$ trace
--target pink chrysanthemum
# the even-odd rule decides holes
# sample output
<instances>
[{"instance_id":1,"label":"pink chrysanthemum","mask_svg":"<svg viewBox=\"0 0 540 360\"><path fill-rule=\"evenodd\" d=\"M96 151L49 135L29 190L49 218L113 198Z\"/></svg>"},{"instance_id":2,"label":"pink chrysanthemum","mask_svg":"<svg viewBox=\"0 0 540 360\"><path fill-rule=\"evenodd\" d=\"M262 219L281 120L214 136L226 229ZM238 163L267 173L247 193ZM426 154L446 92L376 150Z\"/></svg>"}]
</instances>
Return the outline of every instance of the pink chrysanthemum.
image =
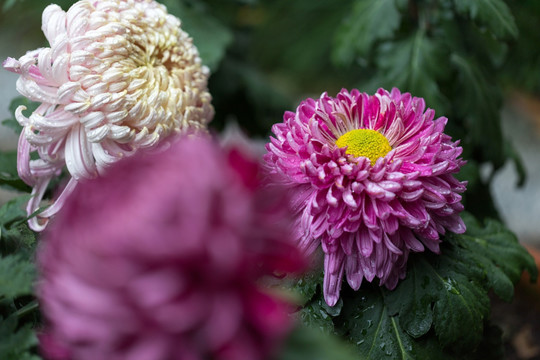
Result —
<instances>
[{"instance_id":1,"label":"pink chrysanthemum","mask_svg":"<svg viewBox=\"0 0 540 360\"><path fill-rule=\"evenodd\" d=\"M207 90L208 69L202 65L197 50L189 37L180 27L180 21L167 13L166 8L152 0L84 0L76 3L65 13L58 5L50 5L44 10L42 30L51 46L30 51L19 59L8 58L3 64L4 68L20 75L16 89L26 97L41 104L28 119L23 114L24 106L17 108L15 116L24 128L19 139L18 171L21 178L33 188L33 196L26 208L29 214L37 209L50 180L59 175L65 164L72 178L57 203L29 222L32 228L38 232L45 227L47 219L58 211L67 195L80 179L94 178L113 162L134 153L137 149L155 146L163 138L179 132L204 130L213 115L210 96ZM38 157L32 160L30 156L35 151Z\"/></svg>"},{"instance_id":2,"label":"pink chrysanthemum","mask_svg":"<svg viewBox=\"0 0 540 360\"><path fill-rule=\"evenodd\" d=\"M283 193L272 193L259 187L258 165L239 149L222 149L205 138L183 139L159 155L140 154L115 164L103 177L80 183L46 231L38 253L38 262L41 276L38 285L38 295L46 323L45 333L41 337L44 354L52 359L91 360L101 359L180 360L226 359L253 360L266 358L289 329L288 305L270 295L256 283L261 276L276 271L296 271L302 267L301 255L290 237L290 211Z\"/></svg>"},{"instance_id":3,"label":"pink chrysanthemum","mask_svg":"<svg viewBox=\"0 0 540 360\"><path fill-rule=\"evenodd\" d=\"M424 100L395 89L391 92L381 89L375 95L343 90L334 98L324 93L319 100L308 99L302 102L295 113L285 112L283 123L275 124L272 129L275 135L267 145L266 163L273 181L287 184L294 195L293 203L297 213L297 239L302 249L309 254L314 252L320 243L325 254L324 295L327 303L332 306L337 302L344 273L350 286L357 291L364 279L370 282L377 276L380 284L392 289L405 276L407 259L410 252L423 252L425 247L434 252L439 253L440 235L447 230L458 233L466 231L459 214L463 210L460 193L465 191L466 183L457 181L452 174L458 172L464 161L459 158L462 148L443 132L447 119L443 117L433 120L435 111L425 108Z\"/></svg>"}]
</instances>

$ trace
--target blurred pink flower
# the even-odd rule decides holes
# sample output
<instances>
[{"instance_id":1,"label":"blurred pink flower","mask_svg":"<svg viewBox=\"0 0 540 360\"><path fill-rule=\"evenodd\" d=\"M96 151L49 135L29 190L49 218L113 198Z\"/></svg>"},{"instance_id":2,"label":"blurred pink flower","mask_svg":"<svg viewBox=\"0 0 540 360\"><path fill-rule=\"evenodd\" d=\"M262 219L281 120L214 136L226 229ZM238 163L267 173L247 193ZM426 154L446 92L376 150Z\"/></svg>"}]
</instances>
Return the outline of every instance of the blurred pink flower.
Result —
<instances>
[{"instance_id":1,"label":"blurred pink flower","mask_svg":"<svg viewBox=\"0 0 540 360\"><path fill-rule=\"evenodd\" d=\"M46 231L38 253L39 274L38 295L46 323L43 346L43 355L69 352L73 360L168 359L190 360L215 359L261 360L277 347L290 326L289 305L272 296L257 283L261 276L278 271L298 271L304 266L300 252L290 238L290 214L287 198L277 189L260 189L258 164L238 148L223 149L205 138L184 138L159 155L142 152L115 165L103 177L80 183Z\"/></svg>"},{"instance_id":2,"label":"blurred pink flower","mask_svg":"<svg viewBox=\"0 0 540 360\"><path fill-rule=\"evenodd\" d=\"M58 5L50 5L44 10L42 29L51 47L29 51L19 59L9 58L3 62L4 68L20 75L16 89L26 97L41 104L28 118L23 115L24 106L20 106L15 113L18 122L24 127L19 140L18 169L20 177L33 188L33 196L26 208L29 214L37 209L50 180L59 175L65 164L72 178L55 204L30 221L31 228L40 232L46 225L47 219L58 211L67 195L80 179L94 178L118 159L131 155L139 148L153 147L162 139L174 133L204 130L213 116L211 97L207 90L208 69L203 66L192 40L180 27L180 21L167 13L166 8L152 0L83 0L76 3L65 13ZM37 160L30 157L32 152L37 152Z\"/></svg>"},{"instance_id":3,"label":"blurred pink flower","mask_svg":"<svg viewBox=\"0 0 540 360\"><path fill-rule=\"evenodd\" d=\"M319 100L309 99L302 102L295 113L285 112L283 123L275 124L272 129L275 135L267 145L266 162L272 182L287 184L294 196L293 204L297 214L297 230L295 235L302 249L308 254L313 253L321 243L325 255L324 295L327 303L332 306L337 302L344 273L350 286L357 291L364 279L370 282L377 276L380 285L393 289L404 275L409 252L423 252L425 247L434 252L439 253L440 235L447 230L458 233L465 232L465 226L458 214L463 210L460 193L465 191L466 183L457 181L452 174L458 172L464 161L459 158L462 148L443 132L447 119L443 117L433 120L435 111L425 108L424 100L394 89L390 92L380 89L375 95L343 90L334 98L324 93Z\"/></svg>"}]
</instances>

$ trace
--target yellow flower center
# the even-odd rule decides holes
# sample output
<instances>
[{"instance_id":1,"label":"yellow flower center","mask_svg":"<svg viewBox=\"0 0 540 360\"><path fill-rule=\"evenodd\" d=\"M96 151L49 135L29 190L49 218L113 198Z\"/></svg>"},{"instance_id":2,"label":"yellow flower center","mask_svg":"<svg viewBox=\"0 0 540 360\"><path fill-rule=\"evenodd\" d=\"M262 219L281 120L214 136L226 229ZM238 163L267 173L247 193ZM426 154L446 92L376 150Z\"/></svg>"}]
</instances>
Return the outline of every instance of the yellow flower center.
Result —
<instances>
[{"instance_id":1,"label":"yellow flower center","mask_svg":"<svg viewBox=\"0 0 540 360\"><path fill-rule=\"evenodd\" d=\"M347 147L346 153L357 157L366 157L370 159L372 165L374 165L378 158L383 157L392 150L392 149L387 139L384 135L377 131L369 129L355 129L344 134L338 138L335 144L340 148Z\"/></svg>"}]
</instances>

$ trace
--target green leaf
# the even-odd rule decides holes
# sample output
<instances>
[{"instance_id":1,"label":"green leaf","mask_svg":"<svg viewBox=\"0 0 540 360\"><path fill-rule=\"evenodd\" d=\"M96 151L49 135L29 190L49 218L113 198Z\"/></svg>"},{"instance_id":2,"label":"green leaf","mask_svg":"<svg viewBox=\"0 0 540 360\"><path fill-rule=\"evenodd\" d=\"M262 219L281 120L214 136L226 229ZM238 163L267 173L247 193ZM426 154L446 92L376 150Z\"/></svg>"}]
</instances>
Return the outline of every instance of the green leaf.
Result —
<instances>
[{"instance_id":1,"label":"green leaf","mask_svg":"<svg viewBox=\"0 0 540 360\"><path fill-rule=\"evenodd\" d=\"M415 255L410 258L407 276L394 291L387 293L385 300L392 314L399 314L400 323L406 332L413 337L418 337L427 333L433 327L442 345L463 353L474 349L482 338L483 322L489 315L489 302L488 293L491 289L502 299L509 301L513 295L513 284L518 281L523 271L527 270L535 280L537 273L533 259L519 243L513 234L497 221L490 220L483 226L466 212L463 217L468 229L465 234L447 234L447 244L442 248L442 255Z\"/></svg>"},{"instance_id":2,"label":"green leaf","mask_svg":"<svg viewBox=\"0 0 540 360\"><path fill-rule=\"evenodd\" d=\"M292 106L289 99L265 77L259 69L253 68L246 62L227 59L221 65L219 71L212 75L209 86L212 94L221 94L213 99L213 104L216 110L216 116L210 126L217 128L224 128L230 119L238 120L245 132L251 134L266 134L268 130L277 119L283 116L283 110Z\"/></svg>"},{"instance_id":3,"label":"green leaf","mask_svg":"<svg viewBox=\"0 0 540 360\"><path fill-rule=\"evenodd\" d=\"M468 257L464 259L471 264L475 263L487 278L487 289L492 288L496 294L504 300L510 301L513 294L513 288L509 285L518 282L524 270L530 273L532 282L537 280L538 271L534 260L524 247L520 245L516 236L498 221L488 219L483 227L471 214L465 213L462 216L467 225L467 232L461 235L455 234L449 234L448 239L461 248Z\"/></svg>"},{"instance_id":4,"label":"green leaf","mask_svg":"<svg viewBox=\"0 0 540 360\"><path fill-rule=\"evenodd\" d=\"M489 317L490 303L488 295L491 290L507 301L511 299L514 291L513 284L519 280L522 272L527 269L534 281L538 275L534 260L518 242L515 236L499 222L490 219L481 225L471 214L464 213L463 217L468 229L465 234L447 234L442 245L440 255L430 253L414 254L409 257L407 275L392 292L367 283L357 293L349 289L342 290L343 307L338 318L334 319L336 333L344 333L358 347L360 354L369 358L383 358L387 356L399 359L421 359L468 358L472 359L481 358L481 354L474 352L489 343L498 344L498 342L486 340L485 336L499 333L485 322ZM499 353L498 348L493 350L494 355ZM316 303L316 296L311 303Z\"/></svg>"},{"instance_id":5,"label":"green leaf","mask_svg":"<svg viewBox=\"0 0 540 360\"><path fill-rule=\"evenodd\" d=\"M433 336L424 339L416 340L402 329L399 316L391 316L391 311L385 302L382 289L371 285L367 285L350 297L345 298L342 314L338 319L339 327L346 330L345 335L357 348L358 352L362 358L371 359L401 359L405 360L428 359L435 360L452 359L444 353Z\"/></svg>"},{"instance_id":6,"label":"green leaf","mask_svg":"<svg viewBox=\"0 0 540 360\"><path fill-rule=\"evenodd\" d=\"M429 263L422 261L411 261L407 273L407 277L393 292L389 292L385 299L390 315L400 314L400 322L402 326L410 336L417 338L427 333L431 328L433 320L433 316L432 303L434 299L433 295L433 291L439 291L441 286L434 283L430 275L432 269Z\"/></svg>"},{"instance_id":7,"label":"green leaf","mask_svg":"<svg viewBox=\"0 0 540 360\"><path fill-rule=\"evenodd\" d=\"M467 190L463 197L462 202L465 207L469 212L482 219L487 218L500 219L498 212L491 195L489 183L486 183L482 178L480 172L480 166L476 160L469 160L473 156L465 154L466 150L464 150L463 158L468 159L466 164L462 167L460 171L456 176L459 181L468 181ZM467 148L471 151L471 146Z\"/></svg>"},{"instance_id":8,"label":"green leaf","mask_svg":"<svg viewBox=\"0 0 540 360\"><path fill-rule=\"evenodd\" d=\"M499 37L504 37L509 35L513 37L517 37L518 31L514 18L511 13L510 10L503 0L454 0L454 3L458 12L468 15L474 20L478 20L479 23L487 26L492 33Z\"/></svg>"},{"instance_id":9,"label":"green leaf","mask_svg":"<svg viewBox=\"0 0 540 360\"><path fill-rule=\"evenodd\" d=\"M20 179L17 172L17 151L5 151L7 152L0 151L0 185L7 188L26 192L30 192L31 188Z\"/></svg>"},{"instance_id":10,"label":"green leaf","mask_svg":"<svg viewBox=\"0 0 540 360\"><path fill-rule=\"evenodd\" d=\"M290 333L279 355L275 360L361 360L353 352L349 345L340 341L337 337L322 333L306 327L299 326Z\"/></svg>"},{"instance_id":11,"label":"green leaf","mask_svg":"<svg viewBox=\"0 0 540 360\"><path fill-rule=\"evenodd\" d=\"M486 291L477 283L473 281L465 275L455 271L451 265L455 261L448 261L449 265L448 267L443 264L435 276L444 285L444 289L439 291L433 310L434 324L435 331L440 342L443 347L451 348L458 353L466 353L474 350L482 339L484 318L485 320L489 314L489 298Z\"/></svg>"},{"instance_id":12,"label":"green leaf","mask_svg":"<svg viewBox=\"0 0 540 360\"><path fill-rule=\"evenodd\" d=\"M444 346L451 346L459 352L467 352L473 349L480 342L483 331L483 320L489 315L489 299L486 292L479 283L472 281L476 276L467 273L466 266L459 261L460 254L456 252L454 248L444 248L441 257L431 256L427 259L422 256L416 256L411 259L406 279L400 283L394 292L388 292L385 300L394 313L399 306L399 320L404 330L413 337L419 337L426 334L433 326L440 342Z\"/></svg>"},{"instance_id":13,"label":"green leaf","mask_svg":"<svg viewBox=\"0 0 540 360\"><path fill-rule=\"evenodd\" d=\"M21 318L37 310L39 307L38 300L34 299L28 303L14 312L13 315L19 317L17 318Z\"/></svg>"},{"instance_id":14,"label":"green leaf","mask_svg":"<svg viewBox=\"0 0 540 360\"><path fill-rule=\"evenodd\" d=\"M332 64L331 55L335 39L335 33L351 10L351 0L274 0L270 1L262 1L260 11L262 22L256 27L247 55L241 45L249 40L243 36L239 38L233 54L241 54L249 60L248 66L253 68L266 70L267 82L271 79L268 85L272 84L289 96L289 100L298 99L301 94L326 91L333 93L338 91L359 74L343 69L336 69ZM283 108L281 108L281 115L274 118L273 123L282 116Z\"/></svg>"},{"instance_id":15,"label":"green leaf","mask_svg":"<svg viewBox=\"0 0 540 360\"><path fill-rule=\"evenodd\" d=\"M392 315L392 306L387 296L391 293L375 285L364 286L357 292L353 293L350 289L346 290L344 295L345 299L341 316L336 319L336 326L351 343L355 344L361 358L374 359L449 360L466 360L500 359L501 332L490 324L486 324L479 347L475 350L470 350L460 353L458 348L444 349L442 345L438 340L433 330L418 338L413 337L405 331L402 323L403 314ZM464 323L461 331L468 331ZM451 312L451 308L445 311Z\"/></svg>"},{"instance_id":16,"label":"green leaf","mask_svg":"<svg viewBox=\"0 0 540 360\"><path fill-rule=\"evenodd\" d=\"M424 98L428 106L440 114L444 114L449 105L445 96L441 93L438 82L447 75L445 68L448 61L446 54L440 42L430 39L424 30L419 30L404 39L396 42L389 42L381 44L377 56L377 61L380 71L382 83L378 84L388 88L396 86L402 91L407 91L416 96Z\"/></svg>"},{"instance_id":17,"label":"green leaf","mask_svg":"<svg viewBox=\"0 0 540 360\"><path fill-rule=\"evenodd\" d=\"M7 227L12 224L15 220L24 219L26 218L26 213L23 207L29 199L31 195L24 195L10 200L1 207L0 208L0 225Z\"/></svg>"},{"instance_id":18,"label":"green leaf","mask_svg":"<svg viewBox=\"0 0 540 360\"><path fill-rule=\"evenodd\" d=\"M341 298L334 308L329 307L322 296L317 296L300 310L299 316L303 324L312 328L318 329L323 333L329 334L334 333L335 329L334 328L333 317L338 316L343 305Z\"/></svg>"},{"instance_id":19,"label":"green leaf","mask_svg":"<svg viewBox=\"0 0 540 360\"><path fill-rule=\"evenodd\" d=\"M299 312L298 315L303 324L312 328L318 329L323 333L330 334L334 333L334 324L332 319L340 314L343 304L342 298L334 307L328 306L323 298L322 291L323 275L322 271L315 271L305 275L296 285L292 287L292 291L301 295L303 299L303 306Z\"/></svg>"},{"instance_id":20,"label":"green leaf","mask_svg":"<svg viewBox=\"0 0 540 360\"><path fill-rule=\"evenodd\" d=\"M27 325L17 328L17 318L12 316L5 319L0 318L0 359L5 360L38 360L41 358L30 353L29 350L37 345L38 341L34 331Z\"/></svg>"},{"instance_id":21,"label":"green leaf","mask_svg":"<svg viewBox=\"0 0 540 360\"><path fill-rule=\"evenodd\" d=\"M6 119L2 121L2 125L3 125L13 130L16 134L20 134L20 133L22 130L22 126L14 119Z\"/></svg>"},{"instance_id":22,"label":"green leaf","mask_svg":"<svg viewBox=\"0 0 540 360\"><path fill-rule=\"evenodd\" d=\"M16 178L1 172L0 173L0 186L10 189L16 190L24 192L31 192L32 189L25 183L19 178Z\"/></svg>"},{"instance_id":23,"label":"green leaf","mask_svg":"<svg viewBox=\"0 0 540 360\"><path fill-rule=\"evenodd\" d=\"M395 0L357 0L355 3L350 15L346 18L339 29L337 30L335 44L332 55L334 63L344 65L350 65L353 61L356 55L365 56L376 41L389 38L393 36L400 23L401 16L396 6Z\"/></svg>"},{"instance_id":24,"label":"green leaf","mask_svg":"<svg viewBox=\"0 0 540 360\"><path fill-rule=\"evenodd\" d=\"M2 7L2 11L5 12L12 8L14 4L15 4L17 0L6 0L3 5Z\"/></svg>"},{"instance_id":25,"label":"green leaf","mask_svg":"<svg viewBox=\"0 0 540 360\"><path fill-rule=\"evenodd\" d=\"M339 315L343 305L341 298L334 307L329 307L323 299L321 285L323 281L323 273L321 268L316 270L309 272L299 279L285 278L281 285L295 297L300 299L297 303L302 306L297 315L303 324L313 329L317 329L326 334L330 334L334 333L334 325L332 318Z\"/></svg>"},{"instance_id":26,"label":"green leaf","mask_svg":"<svg viewBox=\"0 0 540 360\"><path fill-rule=\"evenodd\" d=\"M1 242L0 253L7 254L17 251L24 254L23 248L32 251L36 244L36 233L29 229L26 218L19 221L17 221L7 228L2 227L0 228Z\"/></svg>"},{"instance_id":27,"label":"green leaf","mask_svg":"<svg viewBox=\"0 0 540 360\"><path fill-rule=\"evenodd\" d=\"M527 172L523 162L523 160L519 153L511 141L507 140L504 143L504 153L506 158L513 162L518 176L517 183L517 187L522 187L525 183L527 176Z\"/></svg>"},{"instance_id":28,"label":"green leaf","mask_svg":"<svg viewBox=\"0 0 540 360\"><path fill-rule=\"evenodd\" d=\"M193 39L194 43L198 50L203 63L208 66L212 71L216 70L225 54L226 49L231 43L233 39L233 33L210 13L207 7L201 6L190 6L185 2L177 0L164 0L163 2L167 7L170 13L180 18L182 23L182 27Z\"/></svg>"},{"instance_id":29,"label":"green leaf","mask_svg":"<svg viewBox=\"0 0 540 360\"><path fill-rule=\"evenodd\" d=\"M13 298L23 295L27 295L32 294L32 288L35 276L35 268L33 264L18 255L9 255L4 257L0 257L0 297Z\"/></svg>"},{"instance_id":30,"label":"green leaf","mask_svg":"<svg viewBox=\"0 0 540 360\"><path fill-rule=\"evenodd\" d=\"M301 299L301 305L304 305L313 299L318 290L319 286L323 280L323 272L318 270L309 272L303 276L299 279L292 279L293 283L289 287L292 292L299 295Z\"/></svg>"},{"instance_id":31,"label":"green leaf","mask_svg":"<svg viewBox=\"0 0 540 360\"><path fill-rule=\"evenodd\" d=\"M504 147L499 111L502 100L502 95L500 89L488 82L488 75L482 71L482 67L477 64L473 58L465 57L455 53L450 57L451 63L458 69L458 76L455 82L457 90L456 101L459 101L460 106L456 109L459 116L464 117L466 126L468 131L469 140L477 147L482 156L482 160L487 160L492 162L496 169L500 167L504 164Z\"/></svg>"},{"instance_id":32,"label":"green leaf","mask_svg":"<svg viewBox=\"0 0 540 360\"><path fill-rule=\"evenodd\" d=\"M9 201L0 208L0 256L10 254L16 252L22 255L29 252L30 257L36 242L36 234L28 228L27 220L28 218L23 206L29 199L31 195L23 195Z\"/></svg>"},{"instance_id":33,"label":"green leaf","mask_svg":"<svg viewBox=\"0 0 540 360\"><path fill-rule=\"evenodd\" d=\"M508 58L501 72L505 85L509 85L514 88L534 94L538 94L540 90L540 55L536 50L540 41L540 34L538 31L538 20L540 12L540 3L536 0L525 0L523 1L509 1L507 2L514 16L519 29L519 36L516 41L511 44L511 48L508 54Z\"/></svg>"},{"instance_id":34,"label":"green leaf","mask_svg":"<svg viewBox=\"0 0 540 360\"><path fill-rule=\"evenodd\" d=\"M17 176L17 151L0 151L0 174L5 174L5 176L9 176L13 177Z\"/></svg>"}]
</instances>

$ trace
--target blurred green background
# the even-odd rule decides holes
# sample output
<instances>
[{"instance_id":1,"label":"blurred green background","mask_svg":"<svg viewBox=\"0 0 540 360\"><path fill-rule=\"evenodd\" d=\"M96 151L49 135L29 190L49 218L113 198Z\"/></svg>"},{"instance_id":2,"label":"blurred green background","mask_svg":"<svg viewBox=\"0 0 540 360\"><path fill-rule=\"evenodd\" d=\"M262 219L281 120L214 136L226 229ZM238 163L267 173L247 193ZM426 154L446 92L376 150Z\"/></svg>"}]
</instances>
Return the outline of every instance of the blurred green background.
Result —
<instances>
[{"instance_id":1,"label":"blurred green background","mask_svg":"<svg viewBox=\"0 0 540 360\"><path fill-rule=\"evenodd\" d=\"M182 19L182 27L192 36L204 62L212 71L209 87L217 114L210 127L219 132L229 121L235 121L252 137L268 137L272 124L281 121L284 110L293 110L306 96L317 97L325 91L334 96L341 88L355 88L372 93L379 87L400 89L425 98L427 106L435 109L437 115L449 118L447 130L455 139L461 139L467 164L460 176L469 181L465 207L478 217L515 217L514 231L529 225L525 238L536 241L536 224L514 215L523 204L519 197L540 199L539 166L534 154L538 149L538 128L526 121L538 118L535 108L540 90L540 33L538 27L540 16L540 2L536 0L294 0L162 0L170 12ZM18 57L28 50L47 45L41 30L41 12L49 2L41 0L2 0L0 7L0 55ZM17 94L14 89L15 75L2 71L0 115L9 118L8 101ZM2 128L2 148L16 146L16 139L9 129ZM540 205L532 204L524 209L527 214L540 214ZM59 0L58 4L66 11L74 1ZM521 193L513 191L516 185L526 185ZM531 175L526 183L526 169Z\"/></svg>"}]
</instances>

